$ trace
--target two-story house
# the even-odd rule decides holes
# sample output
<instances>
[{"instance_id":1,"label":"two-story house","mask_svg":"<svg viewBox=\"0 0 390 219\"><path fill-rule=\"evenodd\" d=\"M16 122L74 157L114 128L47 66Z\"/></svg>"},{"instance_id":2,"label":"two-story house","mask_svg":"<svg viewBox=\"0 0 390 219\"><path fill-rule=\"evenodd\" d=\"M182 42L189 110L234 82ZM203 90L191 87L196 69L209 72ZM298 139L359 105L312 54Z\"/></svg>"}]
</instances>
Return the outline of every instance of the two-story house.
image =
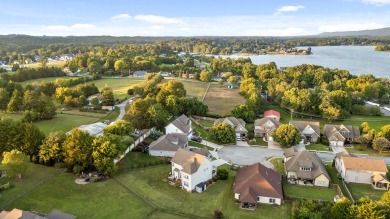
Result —
<instances>
[{"instance_id":1,"label":"two-story house","mask_svg":"<svg viewBox=\"0 0 390 219\"><path fill-rule=\"evenodd\" d=\"M299 130L303 139L305 143L309 142L312 143L316 143L317 141L320 137L321 132L320 131L320 124L319 122L307 121L290 121L291 126L292 125Z\"/></svg>"},{"instance_id":2,"label":"two-story house","mask_svg":"<svg viewBox=\"0 0 390 219\"><path fill-rule=\"evenodd\" d=\"M390 184L386 176L388 170L384 160L380 159L365 158L359 157L354 156L356 155L351 154L345 150L337 154L335 160L335 165L338 172L345 182L359 183L372 185L374 189L379 189L388 190Z\"/></svg>"},{"instance_id":3,"label":"two-story house","mask_svg":"<svg viewBox=\"0 0 390 219\"><path fill-rule=\"evenodd\" d=\"M175 133L182 133L186 134L188 139L191 139L193 133L192 122L187 116L183 114L165 127L166 134Z\"/></svg>"},{"instance_id":4,"label":"two-story house","mask_svg":"<svg viewBox=\"0 0 390 219\"><path fill-rule=\"evenodd\" d=\"M188 139L186 134L182 133L169 133L171 134L164 135L159 138L155 141L152 142L149 146L149 154L153 156L169 157L173 157L178 149L181 148L186 149L188 146Z\"/></svg>"},{"instance_id":5,"label":"two-story house","mask_svg":"<svg viewBox=\"0 0 390 219\"><path fill-rule=\"evenodd\" d=\"M279 112L274 110L268 110L264 112L263 117L264 118L271 118L278 121L280 120L281 116Z\"/></svg>"},{"instance_id":6,"label":"two-story house","mask_svg":"<svg viewBox=\"0 0 390 219\"><path fill-rule=\"evenodd\" d=\"M263 119L259 119L255 120L254 125L254 133L256 137L262 137L266 139L267 140L272 136L274 132L281 124L278 120L271 118L261 118Z\"/></svg>"},{"instance_id":7,"label":"two-story house","mask_svg":"<svg viewBox=\"0 0 390 219\"><path fill-rule=\"evenodd\" d=\"M207 189L206 182L212 178L215 171L211 160L205 156L185 149L179 148L175 154L171 161L172 167L171 177L181 182L182 189L183 189L189 192L195 191L199 192L203 192Z\"/></svg>"},{"instance_id":8,"label":"two-story house","mask_svg":"<svg viewBox=\"0 0 390 219\"><path fill-rule=\"evenodd\" d=\"M234 129L236 133L236 140L239 141L246 141L248 133L247 129L245 127L246 124L245 121L239 118L238 119L234 117L225 117L227 118L223 118L217 119L214 123L214 125L217 125L221 123L226 123L232 126Z\"/></svg>"},{"instance_id":9,"label":"two-story house","mask_svg":"<svg viewBox=\"0 0 390 219\"><path fill-rule=\"evenodd\" d=\"M344 146L345 143L352 143L354 139L360 136L360 131L359 127L350 125L342 125L344 124L338 125L330 124L326 124L323 129L323 133L326 137L328 139L330 147L331 146Z\"/></svg>"},{"instance_id":10,"label":"two-story house","mask_svg":"<svg viewBox=\"0 0 390 219\"><path fill-rule=\"evenodd\" d=\"M285 156L288 155L290 157L285 157L285 168L287 178L289 183L295 184L306 185L311 185L325 187L329 187L330 177L322 161L317 154L310 152L306 150L294 152L293 150L288 150L285 152Z\"/></svg>"}]
</instances>

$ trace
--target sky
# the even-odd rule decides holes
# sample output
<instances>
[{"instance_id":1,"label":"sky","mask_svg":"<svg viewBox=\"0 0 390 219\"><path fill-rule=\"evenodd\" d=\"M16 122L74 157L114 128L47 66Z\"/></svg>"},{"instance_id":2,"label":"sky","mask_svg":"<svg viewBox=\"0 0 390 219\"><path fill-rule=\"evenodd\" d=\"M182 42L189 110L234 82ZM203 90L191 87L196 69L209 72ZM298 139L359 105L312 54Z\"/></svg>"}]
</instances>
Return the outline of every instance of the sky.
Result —
<instances>
[{"instance_id":1,"label":"sky","mask_svg":"<svg viewBox=\"0 0 390 219\"><path fill-rule=\"evenodd\" d=\"M182 0L69 0L62 1L43 0L0 0L0 35L15 34L58 36L75 36L98 35L125 36L294 36L311 35L328 32L373 29L390 27L390 0L328 0L324 1L310 0L235 0L198 0L194 1Z\"/></svg>"}]
</instances>

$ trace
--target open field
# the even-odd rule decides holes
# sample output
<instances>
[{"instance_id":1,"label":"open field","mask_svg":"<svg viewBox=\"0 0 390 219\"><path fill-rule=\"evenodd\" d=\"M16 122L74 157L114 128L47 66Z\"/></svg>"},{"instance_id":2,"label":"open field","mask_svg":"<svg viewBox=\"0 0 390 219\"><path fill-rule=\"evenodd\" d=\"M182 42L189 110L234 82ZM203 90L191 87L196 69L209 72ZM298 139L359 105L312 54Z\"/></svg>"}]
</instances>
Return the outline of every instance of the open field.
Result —
<instances>
[{"instance_id":1,"label":"open field","mask_svg":"<svg viewBox=\"0 0 390 219\"><path fill-rule=\"evenodd\" d=\"M49 62L45 65L48 67L54 67L63 68L66 63L66 61L56 61L52 62ZM36 68L41 67L41 64L37 62L36 63L28 64L24 64L23 66L30 68Z\"/></svg>"},{"instance_id":2,"label":"open field","mask_svg":"<svg viewBox=\"0 0 390 219\"><path fill-rule=\"evenodd\" d=\"M194 97L197 97L201 101L207 89L209 83L208 82L194 81L196 80L186 79L182 79L176 78L172 80L175 80L179 81L183 84L186 91L187 95ZM162 83L164 83L165 79ZM169 79L171 80L173 79Z\"/></svg>"},{"instance_id":3,"label":"open field","mask_svg":"<svg viewBox=\"0 0 390 219\"><path fill-rule=\"evenodd\" d=\"M59 78L68 79L73 78L68 76L65 76L61 77L52 77L44 78L34 79L22 82L19 83L24 87L27 84L31 84L35 83L39 84L44 81L45 82L52 82Z\"/></svg>"},{"instance_id":4,"label":"open field","mask_svg":"<svg viewBox=\"0 0 390 219\"><path fill-rule=\"evenodd\" d=\"M97 86L100 92L106 85L110 87L113 91L115 96L115 98L123 98L128 97L127 93L128 89L133 87L137 84L142 82L145 79L139 78L103 78L103 79L87 82L88 84L93 83Z\"/></svg>"},{"instance_id":5,"label":"open field","mask_svg":"<svg viewBox=\"0 0 390 219\"><path fill-rule=\"evenodd\" d=\"M221 86L217 84L211 84L209 91L208 91L204 100L205 104L208 105L210 113L213 114L217 114L222 116L225 115L229 115L234 106L240 104L245 104L245 100L243 96L238 95L239 89L229 89L225 86Z\"/></svg>"}]
</instances>

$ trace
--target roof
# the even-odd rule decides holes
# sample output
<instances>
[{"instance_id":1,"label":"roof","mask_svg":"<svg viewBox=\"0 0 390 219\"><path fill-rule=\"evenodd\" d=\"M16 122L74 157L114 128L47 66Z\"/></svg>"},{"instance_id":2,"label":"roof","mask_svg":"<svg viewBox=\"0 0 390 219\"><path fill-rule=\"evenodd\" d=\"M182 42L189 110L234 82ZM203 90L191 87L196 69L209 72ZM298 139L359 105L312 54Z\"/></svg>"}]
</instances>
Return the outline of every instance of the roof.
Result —
<instances>
[{"instance_id":1,"label":"roof","mask_svg":"<svg viewBox=\"0 0 390 219\"><path fill-rule=\"evenodd\" d=\"M337 152L336 157L339 158L346 156L355 157L357 156L352 154L351 154L346 150L343 151L338 153Z\"/></svg>"},{"instance_id":2,"label":"roof","mask_svg":"<svg viewBox=\"0 0 390 219\"><path fill-rule=\"evenodd\" d=\"M342 125L330 124L325 124L324 129L323 127L323 132L327 138L329 138L337 133L345 132L345 133L344 137L349 138L355 138L360 136L360 131L359 127L350 125L346 125L340 124Z\"/></svg>"},{"instance_id":3,"label":"roof","mask_svg":"<svg viewBox=\"0 0 390 219\"><path fill-rule=\"evenodd\" d=\"M369 171L388 172L388 170L384 160L380 159L367 158L357 157L352 157L344 156L340 158L343 160L344 165L346 169L357 170Z\"/></svg>"},{"instance_id":4,"label":"roof","mask_svg":"<svg viewBox=\"0 0 390 219\"><path fill-rule=\"evenodd\" d=\"M155 141L152 142L149 146L149 150L160 150L173 151L177 151L179 147L180 148L183 148L187 143L188 142L187 135L183 133L169 133L171 134L164 135L160 137Z\"/></svg>"},{"instance_id":5,"label":"roof","mask_svg":"<svg viewBox=\"0 0 390 219\"><path fill-rule=\"evenodd\" d=\"M203 162L206 157L203 155L187 150L180 148L179 148L172 159L171 162L179 165L183 167L182 171L188 174L192 174L195 173Z\"/></svg>"},{"instance_id":6,"label":"roof","mask_svg":"<svg viewBox=\"0 0 390 219\"><path fill-rule=\"evenodd\" d=\"M237 173L234 186L234 193L240 193L239 201L244 202L256 203L258 196L268 197L279 198L283 199L282 180L280 174L273 170L259 163L257 163L252 165L240 168Z\"/></svg>"},{"instance_id":7,"label":"roof","mask_svg":"<svg viewBox=\"0 0 390 219\"><path fill-rule=\"evenodd\" d=\"M264 117L266 117L275 116L280 118L281 116L279 112L274 110L269 110L264 112Z\"/></svg>"},{"instance_id":8,"label":"roof","mask_svg":"<svg viewBox=\"0 0 390 219\"><path fill-rule=\"evenodd\" d=\"M199 154L203 155L207 157L211 155L211 154L207 148L208 147L205 147L201 148L194 148L192 151Z\"/></svg>"},{"instance_id":9,"label":"roof","mask_svg":"<svg viewBox=\"0 0 390 219\"><path fill-rule=\"evenodd\" d=\"M285 167L288 172L292 171L297 173L298 177L304 178L307 179L314 179L323 174L329 179L330 179L330 177L323 163L317 154L309 152L310 151L304 150L303 151L299 151L292 155L290 159L285 162ZM312 168L312 170L310 171L304 171L300 169L301 167Z\"/></svg>"},{"instance_id":10,"label":"roof","mask_svg":"<svg viewBox=\"0 0 390 219\"><path fill-rule=\"evenodd\" d=\"M239 118L231 117L225 117L227 118L222 118L218 119L214 122L214 126L215 125L222 123L226 123L230 125L234 128L236 132L248 132L246 128L245 127L246 124L245 121Z\"/></svg>"},{"instance_id":11,"label":"roof","mask_svg":"<svg viewBox=\"0 0 390 219\"><path fill-rule=\"evenodd\" d=\"M287 158L293 156L294 156L297 151L295 147L290 147L292 148L288 148L284 149L284 151L283 155Z\"/></svg>"},{"instance_id":12,"label":"roof","mask_svg":"<svg viewBox=\"0 0 390 219\"><path fill-rule=\"evenodd\" d=\"M3 219L74 219L77 217L76 216L61 212L57 210L54 210L47 214L44 214L36 212L26 211L14 208L12 211L2 211L0 214L0 218Z\"/></svg>"},{"instance_id":13,"label":"roof","mask_svg":"<svg viewBox=\"0 0 390 219\"><path fill-rule=\"evenodd\" d=\"M274 119L270 118L263 118L255 120L254 125L257 126L262 126L269 121L270 122L271 122L276 126L274 127L278 127L282 124L280 122Z\"/></svg>"},{"instance_id":14,"label":"roof","mask_svg":"<svg viewBox=\"0 0 390 219\"><path fill-rule=\"evenodd\" d=\"M290 124L294 126L296 128L301 131L302 134L307 134L303 132L305 131L304 130L310 129L310 128L314 130L317 135L320 136L321 132L320 131L320 123L315 121L290 121Z\"/></svg>"},{"instance_id":15,"label":"roof","mask_svg":"<svg viewBox=\"0 0 390 219\"><path fill-rule=\"evenodd\" d=\"M87 131L90 135L95 136L102 132L108 125L104 123L100 122L95 123L86 125L83 125L79 127L77 128L84 131Z\"/></svg>"},{"instance_id":16,"label":"roof","mask_svg":"<svg viewBox=\"0 0 390 219\"><path fill-rule=\"evenodd\" d=\"M185 115L184 114L174 120L171 124L172 124L184 133L189 133L191 129L190 123L190 119Z\"/></svg>"},{"instance_id":17,"label":"roof","mask_svg":"<svg viewBox=\"0 0 390 219\"><path fill-rule=\"evenodd\" d=\"M375 182L390 183L387 179L385 175L383 174L377 174L373 176L372 175L372 180Z\"/></svg>"},{"instance_id":18,"label":"roof","mask_svg":"<svg viewBox=\"0 0 390 219\"><path fill-rule=\"evenodd\" d=\"M143 75L147 74L147 71L136 71L132 74Z\"/></svg>"}]
</instances>

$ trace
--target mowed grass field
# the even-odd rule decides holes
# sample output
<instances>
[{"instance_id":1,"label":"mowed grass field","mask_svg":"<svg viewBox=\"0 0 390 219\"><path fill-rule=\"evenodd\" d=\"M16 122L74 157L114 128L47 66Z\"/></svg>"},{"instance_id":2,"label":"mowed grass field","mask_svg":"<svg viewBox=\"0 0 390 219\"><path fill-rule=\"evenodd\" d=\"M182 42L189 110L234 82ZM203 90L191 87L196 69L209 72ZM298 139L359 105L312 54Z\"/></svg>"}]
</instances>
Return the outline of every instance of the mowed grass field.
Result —
<instances>
[{"instance_id":1,"label":"mowed grass field","mask_svg":"<svg viewBox=\"0 0 390 219\"><path fill-rule=\"evenodd\" d=\"M213 83L208 91L204 100L204 102L209 108L209 112L213 114L217 114L222 116L230 114L231 110L235 107L233 106L246 103L244 98L238 94L239 90L240 89L229 89L225 86L221 86Z\"/></svg>"},{"instance_id":2,"label":"mowed grass field","mask_svg":"<svg viewBox=\"0 0 390 219\"><path fill-rule=\"evenodd\" d=\"M175 80L179 81L183 84L186 91L187 95L194 97L196 97L200 100L202 100L203 96L204 96L206 91L209 84L208 82L204 82L187 79L168 79L161 82L163 83L169 80Z\"/></svg>"},{"instance_id":3,"label":"mowed grass field","mask_svg":"<svg viewBox=\"0 0 390 219\"><path fill-rule=\"evenodd\" d=\"M20 82L20 83L23 87L28 84L31 84L35 83L40 84L42 82L52 82L56 80L58 78L69 79L73 77L65 76L63 77L52 77L46 78L34 79L22 82Z\"/></svg>"}]
</instances>

